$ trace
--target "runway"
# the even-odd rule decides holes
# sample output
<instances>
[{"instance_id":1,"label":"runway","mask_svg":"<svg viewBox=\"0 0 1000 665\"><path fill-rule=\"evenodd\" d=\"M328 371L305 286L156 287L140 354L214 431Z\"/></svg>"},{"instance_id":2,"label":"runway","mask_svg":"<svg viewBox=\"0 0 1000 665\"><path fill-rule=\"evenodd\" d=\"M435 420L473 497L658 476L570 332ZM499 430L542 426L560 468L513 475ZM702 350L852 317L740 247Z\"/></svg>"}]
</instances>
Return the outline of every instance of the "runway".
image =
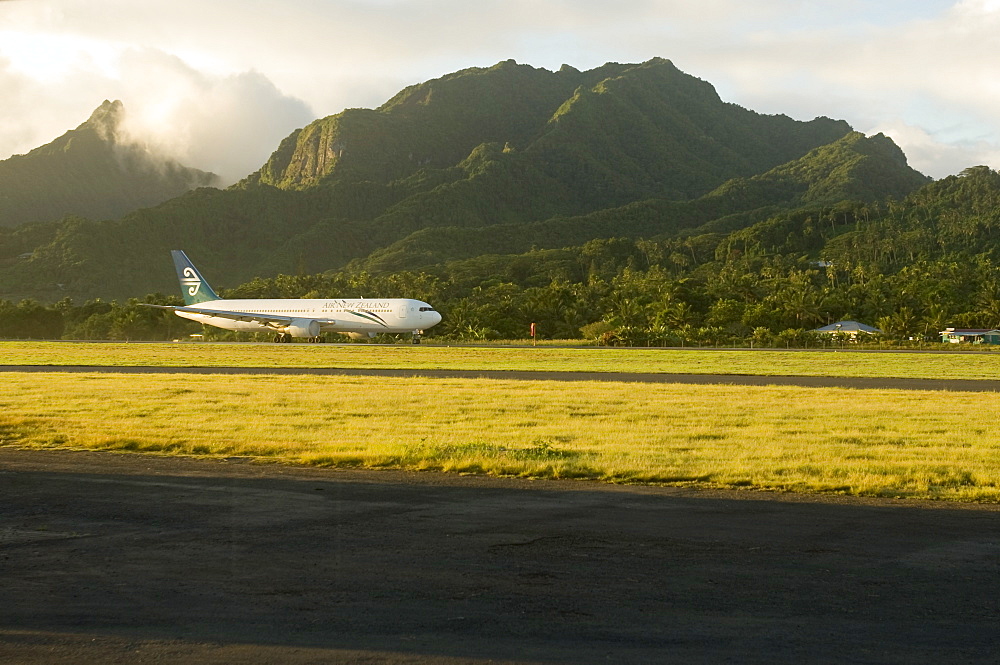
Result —
<instances>
[{"instance_id":1,"label":"runway","mask_svg":"<svg viewBox=\"0 0 1000 665\"><path fill-rule=\"evenodd\" d=\"M863 389L930 390L964 392L1000 392L1000 380L890 378L872 377L779 376L746 375L586 372L479 370L371 369L324 367L174 367L162 366L0 365L0 372L50 372L140 374L213 374L246 375L263 374L309 376L368 376L373 377L485 379L527 381L590 381L711 385L831 387Z\"/></svg>"},{"instance_id":2,"label":"runway","mask_svg":"<svg viewBox=\"0 0 1000 665\"><path fill-rule=\"evenodd\" d=\"M995 663L1000 647L1000 512L993 506L610 485L387 471L335 471L227 461L90 452L0 449L0 661L28 665L58 662L257 663L489 664L890 662Z\"/></svg>"}]
</instances>

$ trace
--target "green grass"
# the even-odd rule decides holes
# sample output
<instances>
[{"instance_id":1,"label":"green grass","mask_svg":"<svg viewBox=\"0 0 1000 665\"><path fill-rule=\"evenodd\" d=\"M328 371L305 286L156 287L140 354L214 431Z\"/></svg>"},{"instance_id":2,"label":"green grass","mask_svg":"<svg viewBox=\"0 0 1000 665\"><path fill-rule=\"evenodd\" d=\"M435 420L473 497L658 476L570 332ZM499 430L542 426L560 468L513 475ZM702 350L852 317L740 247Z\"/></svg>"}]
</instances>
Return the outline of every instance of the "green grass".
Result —
<instances>
[{"instance_id":1,"label":"green grass","mask_svg":"<svg viewBox=\"0 0 1000 665\"><path fill-rule=\"evenodd\" d=\"M1000 402L994 394L786 387L690 386L663 384L386 378L187 375L46 374L6 373L0 401L0 445L97 449L208 456L245 456L288 463L336 467L398 468L527 477L586 479L619 483L690 484L699 486L991 502L1000 501Z\"/></svg>"},{"instance_id":2,"label":"green grass","mask_svg":"<svg viewBox=\"0 0 1000 665\"><path fill-rule=\"evenodd\" d=\"M110 365L300 367L377 368L630 372L809 376L1000 379L1000 357L994 354L916 353L869 353L765 350L752 351L611 349L607 348L513 347L472 348L468 347L281 344L221 344L203 343L151 344L41 342L0 342L0 365Z\"/></svg>"}]
</instances>

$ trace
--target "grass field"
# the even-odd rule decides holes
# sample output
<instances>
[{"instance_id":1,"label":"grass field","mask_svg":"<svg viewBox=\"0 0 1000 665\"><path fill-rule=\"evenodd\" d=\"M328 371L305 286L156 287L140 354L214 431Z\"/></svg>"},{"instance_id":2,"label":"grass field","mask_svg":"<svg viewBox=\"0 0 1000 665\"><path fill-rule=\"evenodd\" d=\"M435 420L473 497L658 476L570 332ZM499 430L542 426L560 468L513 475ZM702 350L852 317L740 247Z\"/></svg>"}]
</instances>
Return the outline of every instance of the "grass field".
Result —
<instances>
[{"instance_id":1,"label":"grass field","mask_svg":"<svg viewBox=\"0 0 1000 665\"><path fill-rule=\"evenodd\" d=\"M574 382L433 379L373 379L360 377L308 377L192 375L36 374L6 373L0 398L0 445L102 449L214 456L246 456L275 461L337 467L388 467L547 478L573 478L625 483L662 483L988 502L1000 502L1000 402L994 394L909 391Z\"/></svg>"},{"instance_id":2,"label":"grass field","mask_svg":"<svg viewBox=\"0 0 1000 665\"><path fill-rule=\"evenodd\" d=\"M153 344L37 342L0 342L0 365L114 365L296 367L383 368L627 372L805 376L1000 379L1000 355L989 353L962 354L948 353L872 353L764 350L685 350L540 347L472 347L280 344L221 344L203 343Z\"/></svg>"}]
</instances>

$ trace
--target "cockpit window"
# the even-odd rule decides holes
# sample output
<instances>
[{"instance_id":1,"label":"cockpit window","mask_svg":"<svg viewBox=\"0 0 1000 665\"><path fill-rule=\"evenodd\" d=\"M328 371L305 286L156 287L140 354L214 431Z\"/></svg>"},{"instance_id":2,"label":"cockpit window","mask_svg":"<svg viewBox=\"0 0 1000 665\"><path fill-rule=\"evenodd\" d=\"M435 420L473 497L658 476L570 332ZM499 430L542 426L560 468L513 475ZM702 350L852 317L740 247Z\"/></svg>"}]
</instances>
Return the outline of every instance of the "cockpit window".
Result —
<instances>
[{"instance_id":1,"label":"cockpit window","mask_svg":"<svg viewBox=\"0 0 1000 665\"><path fill-rule=\"evenodd\" d=\"M421 312L431 311L435 311L433 307L420 307L419 310Z\"/></svg>"}]
</instances>

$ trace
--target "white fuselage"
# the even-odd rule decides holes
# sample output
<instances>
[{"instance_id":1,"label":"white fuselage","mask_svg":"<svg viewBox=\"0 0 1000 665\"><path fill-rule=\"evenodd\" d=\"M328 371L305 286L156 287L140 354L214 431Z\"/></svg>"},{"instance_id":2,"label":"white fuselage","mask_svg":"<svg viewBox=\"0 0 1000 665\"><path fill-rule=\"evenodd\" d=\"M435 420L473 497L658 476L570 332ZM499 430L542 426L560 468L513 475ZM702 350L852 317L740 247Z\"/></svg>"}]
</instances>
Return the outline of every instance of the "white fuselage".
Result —
<instances>
[{"instance_id":1,"label":"white fuselage","mask_svg":"<svg viewBox=\"0 0 1000 665\"><path fill-rule=\"evenodd\" d=\"M362 334L422 331L440 322L442 316L426 303L417 299L273 299L215 300L187 306L184 311L176 311L177 315L202 323L230 330L249 332L293 330L286 324L277 319L292 319L297 328L308 327L313 320L319 324L319 332L358 333ZM263 317L274 316L276 321L256 320L241 320L193 311L199 309L218 312L244 313Z\"/></svg>"}]
</instances>

